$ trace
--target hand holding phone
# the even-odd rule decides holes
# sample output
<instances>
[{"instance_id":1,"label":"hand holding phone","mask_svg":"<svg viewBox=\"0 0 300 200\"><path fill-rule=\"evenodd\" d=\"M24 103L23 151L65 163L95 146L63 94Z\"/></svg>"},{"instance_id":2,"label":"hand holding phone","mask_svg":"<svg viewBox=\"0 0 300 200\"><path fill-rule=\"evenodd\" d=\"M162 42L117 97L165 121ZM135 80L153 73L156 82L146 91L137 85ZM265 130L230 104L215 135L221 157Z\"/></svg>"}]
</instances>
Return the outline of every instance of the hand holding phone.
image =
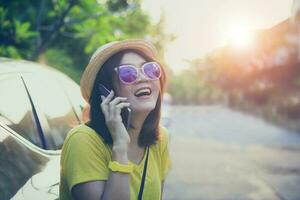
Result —
<instances>
[{"instance_id":1,"label":"hand holding phone","mask_svg":"<svg viewBox=\"0 0 300 200\"><path fill-rule=\"evenodd\" d=\"M127 130L128 130L130 126L131 110L130 108L126 107L127 108L123 108L121 112L122 120ZM98 88L101 95L105 97L107 97L110 93L110 92L103 84L99 84ZM127 118L126 123L125 120L124 122L125 118Z\"/></svg>"}]
</instances>

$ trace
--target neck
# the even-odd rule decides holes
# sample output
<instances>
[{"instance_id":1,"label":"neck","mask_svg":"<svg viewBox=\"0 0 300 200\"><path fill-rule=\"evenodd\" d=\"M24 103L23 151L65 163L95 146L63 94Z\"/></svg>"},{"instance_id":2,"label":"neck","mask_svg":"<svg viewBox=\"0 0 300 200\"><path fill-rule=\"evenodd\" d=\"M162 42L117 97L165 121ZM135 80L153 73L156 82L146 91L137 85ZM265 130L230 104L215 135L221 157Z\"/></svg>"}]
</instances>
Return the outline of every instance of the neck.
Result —
<instances>
[{"instance_id":1,"label":"neck","mask_svg":"<svg viewBox=\"0 0 300 200\"><path fill-rule=\"evenodd\" d=\"M129 129L129 133L131 140L131 145L138 145L138 138L144 122L149 113L150 112L144 113L146 112L132 112L131 117L131 128Z\"/></svg>"}]
</instances>

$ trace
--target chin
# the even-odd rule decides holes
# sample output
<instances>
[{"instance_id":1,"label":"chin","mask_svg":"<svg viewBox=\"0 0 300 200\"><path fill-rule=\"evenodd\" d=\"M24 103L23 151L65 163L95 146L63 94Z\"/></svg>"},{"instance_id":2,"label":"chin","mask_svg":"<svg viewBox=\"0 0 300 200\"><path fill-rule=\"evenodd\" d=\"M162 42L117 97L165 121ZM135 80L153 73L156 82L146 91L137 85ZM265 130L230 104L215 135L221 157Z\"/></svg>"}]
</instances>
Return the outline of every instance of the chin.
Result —
<instances>
[{"instance_id":1,"label":"chin","mask_svg":"<svg viewBox=\"0 0 300 200\"><path fill-rule=\"evenodd\" d=\"M140 105L136 105L132 107L131 106L132 111L137 112L150 112L155 109L155 104L151 102L152 103L148 102L150 103L145 103Z\"/></svg>"}]
</instances>

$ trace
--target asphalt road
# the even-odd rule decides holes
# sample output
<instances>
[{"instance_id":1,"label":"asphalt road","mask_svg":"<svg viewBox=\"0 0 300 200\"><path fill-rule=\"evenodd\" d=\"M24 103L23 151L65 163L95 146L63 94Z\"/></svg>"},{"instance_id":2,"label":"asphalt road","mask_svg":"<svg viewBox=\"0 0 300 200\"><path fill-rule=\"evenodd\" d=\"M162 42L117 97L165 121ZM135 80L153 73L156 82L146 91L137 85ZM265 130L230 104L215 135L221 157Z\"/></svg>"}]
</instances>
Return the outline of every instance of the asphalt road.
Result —
<instances>
[{"instance_id":1,"label":"asphalt road","mask_svg":"<svg viewBox=\"0 0 300 200\"><path fill-rule=\"evenodd\" d=\"M171 108L171 115L172 121L169 128L170 136L170 150L172 161L172 168L166 180L163 199L169 200L178 199L233 200L300 200L300 134L294 133L264 122L263 120L257 118L233 111L221 106L175 106Z\"/></svg>"}]
</instances>

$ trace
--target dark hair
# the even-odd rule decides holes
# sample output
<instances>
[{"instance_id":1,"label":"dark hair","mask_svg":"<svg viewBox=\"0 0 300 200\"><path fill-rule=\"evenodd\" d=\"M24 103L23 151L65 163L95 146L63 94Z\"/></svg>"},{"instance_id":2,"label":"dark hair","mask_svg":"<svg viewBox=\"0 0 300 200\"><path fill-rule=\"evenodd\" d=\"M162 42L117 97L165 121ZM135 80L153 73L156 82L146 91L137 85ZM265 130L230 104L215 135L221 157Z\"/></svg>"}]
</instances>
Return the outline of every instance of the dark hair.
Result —
<instances>
[{"instance_id":1,"label":"dark hair","mask_svg":"<svg viewBox=\"0 0 300 200\"><path fill-rule=\"evenodd\" d=\"M105 122L105 118L100 106L102 101L100 97L100 93L98 90L98 86L100 83L104 85L109 90L113 89L113 78L114 68L119 65L124 54L128 52L132 52L136 53L141 56L147 61L153 61L153 59L146 55L144 52L132 49L128 49L120 51L113 55L103 64L96 77L91 94L90 101L90 120L88 125L96 131L104 140L106 144L112 145L113 141ZM145 120L140 133L138 140L138 145L143 147L148 145L155 144L158 139L159 135L159 125L161 108L162 96L164 90L165 80L165 73L162 67L162 74L160 80L160 91L158 99L155 107L149 114ZM127 122L126 116L122 116L124 122Z\"/></svg>"}]
</instances>

